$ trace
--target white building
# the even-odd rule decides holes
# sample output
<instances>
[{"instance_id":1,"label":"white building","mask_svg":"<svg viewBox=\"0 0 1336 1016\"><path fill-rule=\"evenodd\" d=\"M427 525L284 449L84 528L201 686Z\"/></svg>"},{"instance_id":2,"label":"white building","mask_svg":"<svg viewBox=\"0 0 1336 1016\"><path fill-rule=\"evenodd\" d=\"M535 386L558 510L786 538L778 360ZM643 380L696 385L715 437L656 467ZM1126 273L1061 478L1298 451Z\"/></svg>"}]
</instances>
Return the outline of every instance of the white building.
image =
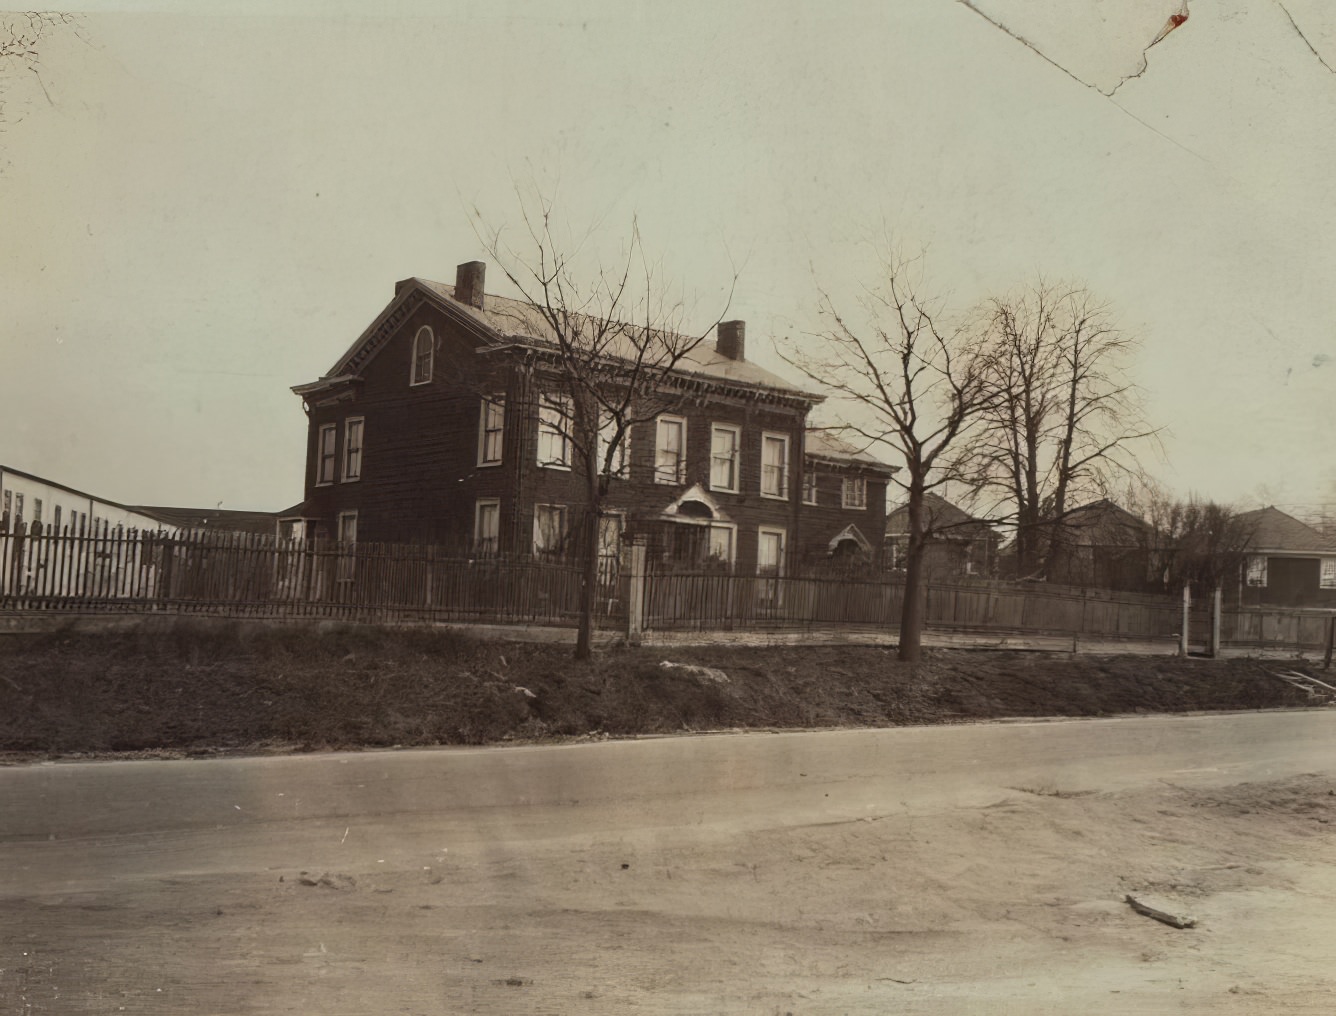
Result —
<instances>
[{"instance_id":1,"label":"white building","mask_svg":"<svg viewBox=\"0 0 1336 1016\"><path fill-rule=\"evenodd\" d=\"M177 527L163 522L153 516L113 501L97 497L53 481L0 464L0 532L15 532L21 523L31 529L33 523L39 523L43 532L59 534L66 531L71 533L88 532L101 528L174 532Z\"/></svg>"}]
</instances>

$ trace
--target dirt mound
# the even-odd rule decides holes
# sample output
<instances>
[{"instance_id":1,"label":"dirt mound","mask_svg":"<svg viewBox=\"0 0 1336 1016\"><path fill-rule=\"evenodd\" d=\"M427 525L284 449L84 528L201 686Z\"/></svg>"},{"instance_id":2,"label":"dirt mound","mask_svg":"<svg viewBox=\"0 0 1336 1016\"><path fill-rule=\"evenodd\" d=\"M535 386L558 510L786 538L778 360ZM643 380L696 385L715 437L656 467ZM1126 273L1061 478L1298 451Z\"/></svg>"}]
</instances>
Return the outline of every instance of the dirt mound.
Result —
<instances>
[{"instance_id":1,"label":"dirt mound","mask_svg":"<svg viewBox=\"0 0 1336 1016\"><path fill-rule=\"evenodd\" d=\"M920 724L1032 716L1097 716L1129 713L1272 708L1308 705L1308 695L1273 676L1274 665L1248 660L1213 661L1131 656L1105 657L966 650L930 651L917 666L899 663L890 649L854 646L621 649L605 651L585 665L572 662L568 647L485 642L452 631L360 628L289 629L239 624L179 626L168 633L124 632L6 636L0 646L0 751L25 753L208 752L487 743L525 739L650 734L710 729Z\"/></svg>"}]
</instances>

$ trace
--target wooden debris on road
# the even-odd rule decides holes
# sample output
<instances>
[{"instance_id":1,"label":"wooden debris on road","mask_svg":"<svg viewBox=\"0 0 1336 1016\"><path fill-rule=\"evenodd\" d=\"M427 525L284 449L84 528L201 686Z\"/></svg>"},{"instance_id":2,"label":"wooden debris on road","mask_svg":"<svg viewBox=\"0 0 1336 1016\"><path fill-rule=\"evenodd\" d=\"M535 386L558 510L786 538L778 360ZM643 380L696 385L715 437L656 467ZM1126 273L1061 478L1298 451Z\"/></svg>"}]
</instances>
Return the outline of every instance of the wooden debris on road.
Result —
<instances>
[{"instance_id":1,"label":"wooden debris on road","mask_svg":"<svg viewBox=\"0 0 1336 1016\"><path fill-rule=\"evenodd\" d=\"M1196 927L1197 921L1195 917L1175 914L1151 905L1129 894L1125 898L1126 902L1138 913L1151 918L1178 929L1186 929Z\"/></svg>"}]
</instances>

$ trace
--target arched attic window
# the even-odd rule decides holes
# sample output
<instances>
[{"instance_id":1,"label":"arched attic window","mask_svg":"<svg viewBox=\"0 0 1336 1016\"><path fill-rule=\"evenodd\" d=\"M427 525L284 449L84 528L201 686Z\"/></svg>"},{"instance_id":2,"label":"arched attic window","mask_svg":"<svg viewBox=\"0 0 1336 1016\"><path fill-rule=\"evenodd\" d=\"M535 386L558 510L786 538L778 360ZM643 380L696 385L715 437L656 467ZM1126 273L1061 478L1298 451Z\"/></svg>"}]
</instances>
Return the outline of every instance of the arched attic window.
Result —
<instances>
[{"instance_id":1,"label":"arched attic window","mask_svg":"<svg viewBox=\"0 0 1336 1016\"><path fill-rule=\"evenodd\" d=\"M428 383L432 380L434 351L434 335L432 329L426 325L417 330L413 343L411 375L410 385L419 385Z\"/></svg>"}]
</instances>

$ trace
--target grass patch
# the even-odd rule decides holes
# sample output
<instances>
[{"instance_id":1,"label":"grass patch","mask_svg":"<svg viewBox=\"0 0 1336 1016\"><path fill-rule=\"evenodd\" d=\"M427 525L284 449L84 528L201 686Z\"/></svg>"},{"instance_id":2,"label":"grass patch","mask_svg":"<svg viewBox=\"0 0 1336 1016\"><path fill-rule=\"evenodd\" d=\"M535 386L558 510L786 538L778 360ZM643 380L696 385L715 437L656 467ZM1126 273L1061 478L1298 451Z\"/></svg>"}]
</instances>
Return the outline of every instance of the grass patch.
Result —
<instances>
[{"instance_id":1,"label":"grass patch","mask_svg":"<svg viewBox=\"0 0 1336 1016\"><path fill-rule=\"evenodd\" d=\"M929 651L920 665L901 665L890 650L870 646L625 648L603 651L585 665L572 661L569 647L481 641L455 630L354 627L303 627L182 621L165 631L61 632L0 637L0 751L57 755L118 752L307 749L492 743L602 734L623 736L727 728L882 726L1033 716L1095 716L1137 712L1270 708L1307 704L1305 693L1273 677L1261 661L1188 661L1165 657L1076 657L1017 652ZM722 670L729 678L721 683L685 667L663 668L664 660Z\"/></svg>"}]
</instances>

